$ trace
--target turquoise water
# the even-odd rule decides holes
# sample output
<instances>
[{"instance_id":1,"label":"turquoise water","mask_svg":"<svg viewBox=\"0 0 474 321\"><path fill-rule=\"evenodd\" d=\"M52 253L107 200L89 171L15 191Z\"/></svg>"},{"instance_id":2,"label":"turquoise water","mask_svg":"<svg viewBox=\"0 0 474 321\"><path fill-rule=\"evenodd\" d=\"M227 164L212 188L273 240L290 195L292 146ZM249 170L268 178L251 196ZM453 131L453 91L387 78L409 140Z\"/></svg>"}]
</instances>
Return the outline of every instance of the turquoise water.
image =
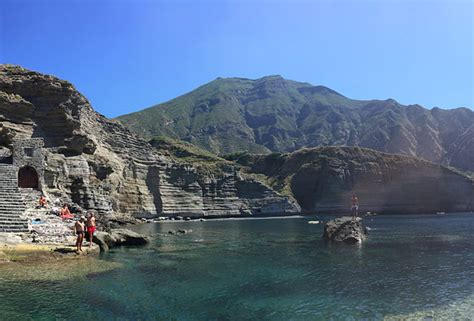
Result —
<instances>
[{"instance_id":1,"label":"turquoise water","mask_svg":"<svg viewBox=\"0 0 474 321\"><path fill-rule=\"evenodd\" d=\"M0 313L3 319L42 319L181 320L330 320L431 319L471 319L474 315L474 215L461 214L439 216L382 216L366 219L367 225L372 228L369 240L361 246L329 244L321 240L323 226L307 224L312 218L241 220L147 224L133 228L154 237L152 244L146 247L117 249L101 256L98 261L82 263L79 274L69 266L58 265L49 269L57 278L49 276L20 278L17 273L0 270ZM167 231L179 228L193 229L193 233L180 236L168 235ZM96 272L96 266L112 266L110 271Z\"/></svg>"}]
</instances>

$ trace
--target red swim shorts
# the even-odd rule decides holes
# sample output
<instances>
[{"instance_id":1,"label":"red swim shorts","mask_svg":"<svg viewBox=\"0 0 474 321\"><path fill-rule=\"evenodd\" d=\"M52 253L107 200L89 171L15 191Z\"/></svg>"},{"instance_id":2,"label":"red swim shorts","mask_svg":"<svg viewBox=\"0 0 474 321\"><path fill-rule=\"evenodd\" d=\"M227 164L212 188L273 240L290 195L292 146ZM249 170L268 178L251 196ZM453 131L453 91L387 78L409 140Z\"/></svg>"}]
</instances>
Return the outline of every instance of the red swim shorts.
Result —
<instances>
[{"instance_id":1,"label":"red swim shorts","mask_svg":"<svg viewBox=\"0 0 474 321\"><path fill-rule=\"evenodd\" d=\"M87 231L90 233L94 233L96 231L96 227L94 226L89 226L88 228L87 226Z\"/></svg>"}]
</instances>

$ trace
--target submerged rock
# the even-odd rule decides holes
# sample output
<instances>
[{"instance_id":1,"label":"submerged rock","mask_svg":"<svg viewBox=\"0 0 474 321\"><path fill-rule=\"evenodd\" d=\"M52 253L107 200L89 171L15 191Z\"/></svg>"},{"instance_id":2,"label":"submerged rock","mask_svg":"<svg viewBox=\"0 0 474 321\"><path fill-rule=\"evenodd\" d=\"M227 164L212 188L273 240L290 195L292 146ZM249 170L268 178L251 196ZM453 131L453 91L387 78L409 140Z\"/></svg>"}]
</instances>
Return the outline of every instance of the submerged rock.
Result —
<instances>
[{"instance_id":1,"label":"submerged rock","mask_svg":"<svg viewBox=\"0 0 474 321\"><path fill-rule=\"evenodd\" d=\"M349 244L361 243L363 241L367 239L368 231L364 224L362 218L357 218L353 220L351 217L342 217L330 221L325 224L324 230L323 239L333 241L339 242L343 242Z\"/></svg>"},{"instance_id":2,"label":"submerged rock","mask_svg":"<svg viewBox=\"0 0 474 321\"><path fill-rule=\"evenodd\" d=\"M99 245L101 251L108 251L110 248L125 245L130 245L134 246L139 245L145 245L149 243L149 238L145 236L127 229L118 229L110 231L111 233L100 231L94 232L93 242Z\"/></svg>"},{"instance_id":3,"label":"submerged rock","mask_svg":"<svg viewBox=\"0 0 474 321\"><path fill-rule=\"evenodd\" d=\"M149 239L145 236L130 230L126 229L114 229L116 230L112 230L111 234L112 238L114 238L117 245L145 245L149 243Z\"/></svg>"},{"instance_id":4,"label":"submerged rock","mask_svg":"<svg viewBox=\"0 0 474 321\"><path fill-rule=\"evenodd\" d=\"M176 230L172 230L168 231L168 234L173 235L180 235L192 233L192 229L180 229Z\"/></svg>"}]
</instances>

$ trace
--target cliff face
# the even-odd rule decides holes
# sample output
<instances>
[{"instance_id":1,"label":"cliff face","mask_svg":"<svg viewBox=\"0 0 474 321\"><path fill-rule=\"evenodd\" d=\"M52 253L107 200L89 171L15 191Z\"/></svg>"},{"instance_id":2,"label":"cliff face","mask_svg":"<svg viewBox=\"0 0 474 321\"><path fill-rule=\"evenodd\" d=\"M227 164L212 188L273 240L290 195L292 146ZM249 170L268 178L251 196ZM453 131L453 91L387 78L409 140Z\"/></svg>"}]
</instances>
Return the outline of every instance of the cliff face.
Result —
<instances>
[{"instance_id":1,"label":"cliff face","mask_svg":"<svg viewBox=\"0 0 474 321\"><path fill-rule=\"evenodd\" d=\"M165 135L184 140L218 154L225 154L247 150L253 153L290 152L306 147L329 146L358 146L390 153L399 153L419 157L434 162L450 166L456 166L465 171L474 171L474 164L471 160L474 154L472 125L474 121L474 112L466 108L447 110L436 108L429 110L419 105L402 105L392 99L363 101L348 98L328 88L284 79L279 76L270 76L255 80L238 78L217 79L189 93L172 100L132 114L122 116L118 119L144 137Z\"/></svg>"},{"instance_id":2,"label":"cliff face","mask_svg":"<svg viewBox=\"0 0 474 321\"><path fill-rule=\"evenodd\" d=\"M94 111L88 101L69 83L54 77L30 71L16 66L0 65L0 162L10 162L13 139L43 138L45 159L44 180L43 190L52 198L58 197L66 201L72 201L85 208L97 210L110 216L148 216L180 214L192 216L221 215L238 215L244 213L293 212L298 211L298 207L262 183L250 177L244 176L233 166L227 166L217 175L201 172L192 165L177 162L132 133L117 122L111 121Z\"/></svg>"},{"instance_id":3,"label":"cliff face","mask_svg":"<svg viewBox=\"0 0 474 321\"><path fill-rule=\"evenodd\" d=\"M272 154L267 156L241 155L236 157L236 161L247 167L250 172L263 174L269 177L269 184L281 192L293 195L304 211L315 211L349 213L352 193L356 193L360 201L361 210L382 213L431 213L441 211L474 211L474 181L466 176L439 165L407 156L386 154L367 149L343 147L326 147L321 148L305 149L289 154Z\"/></svg>"}]
</instances>

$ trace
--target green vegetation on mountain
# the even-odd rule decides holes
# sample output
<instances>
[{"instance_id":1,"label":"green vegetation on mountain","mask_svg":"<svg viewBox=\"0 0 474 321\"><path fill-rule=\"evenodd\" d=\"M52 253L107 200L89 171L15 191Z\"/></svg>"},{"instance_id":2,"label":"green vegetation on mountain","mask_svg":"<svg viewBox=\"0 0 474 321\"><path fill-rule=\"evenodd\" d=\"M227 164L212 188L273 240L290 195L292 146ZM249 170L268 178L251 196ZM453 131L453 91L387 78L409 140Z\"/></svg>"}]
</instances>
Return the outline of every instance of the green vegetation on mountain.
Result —
<instances>
[{"instance_id":1,"label":"green vegetation on mountain","mask_svg":"<svg viewBox=\"0 0 474 321\"><path fill-rule=\"evenodd\" d=\"M179 163L192 165L197 169L198 173L205 175L209 174L218 175L222 174L224 168L234 164L227 160L219 157L205 150L199 148L189 143L164 136L156 136L148 142L156 149L163 154L170 157L174 160Z\"/></svg>"},{"instance_id":2,"label":"green vegetation on mountain","mask_svg":"<svg viewBox=\"0 0 474 321\"><path fill-rule=\"evenodd\" d=\"M119 120L141 135L149 139L162 135L185 141L218 155L244 151L255 153L290 152L306 147L329 146L359 146L390 153L397 153L417 156L434 162L457 167L463 170L474 171L474 112L466 108L447 110L436 108L429 110L417 105L402 105L392 99L363 101L350 99L328 88L284 79L279 76L269 76L256 80L237 78L219 78L189 93L169 101L132 114L121 116Z\"/></svg>"},{"instance_id":3,"label":"green vegetation on mountain","mask_svg":"<svg viewBox=\"0 0 474 321\"><path fill-rule=\"evenodd\" d=\"M179 161L194 163L193 162L220 161L225 161L224 159L217 156L205 150L199 148L189 143L164 136L159 136L150 140L149 143L154 147L161 151L167 151L169 156L171 156Z\"/></svg>"},{"instance_id":4,"label":"green vegetation on mountain","mask_svg":"<svg viewBox=\"0 0 474 321\"><path fill-rule=\"evenodd\" d=\"M240 164L229 157L229 159L219 157L205 150L199 148L189 143L164 136L153 137L149 142L154 148L162 154L172 158L176 163L192 165L195 169L200 178L217 177L221 177L232 168L238 171L240 175L262 183L268 186L274 183L272 179L263 174L251 171L248 167L242 166ZM282 195L292 197L291 192L287 191L280 191Z\"/></svg>"}]
</instances>

